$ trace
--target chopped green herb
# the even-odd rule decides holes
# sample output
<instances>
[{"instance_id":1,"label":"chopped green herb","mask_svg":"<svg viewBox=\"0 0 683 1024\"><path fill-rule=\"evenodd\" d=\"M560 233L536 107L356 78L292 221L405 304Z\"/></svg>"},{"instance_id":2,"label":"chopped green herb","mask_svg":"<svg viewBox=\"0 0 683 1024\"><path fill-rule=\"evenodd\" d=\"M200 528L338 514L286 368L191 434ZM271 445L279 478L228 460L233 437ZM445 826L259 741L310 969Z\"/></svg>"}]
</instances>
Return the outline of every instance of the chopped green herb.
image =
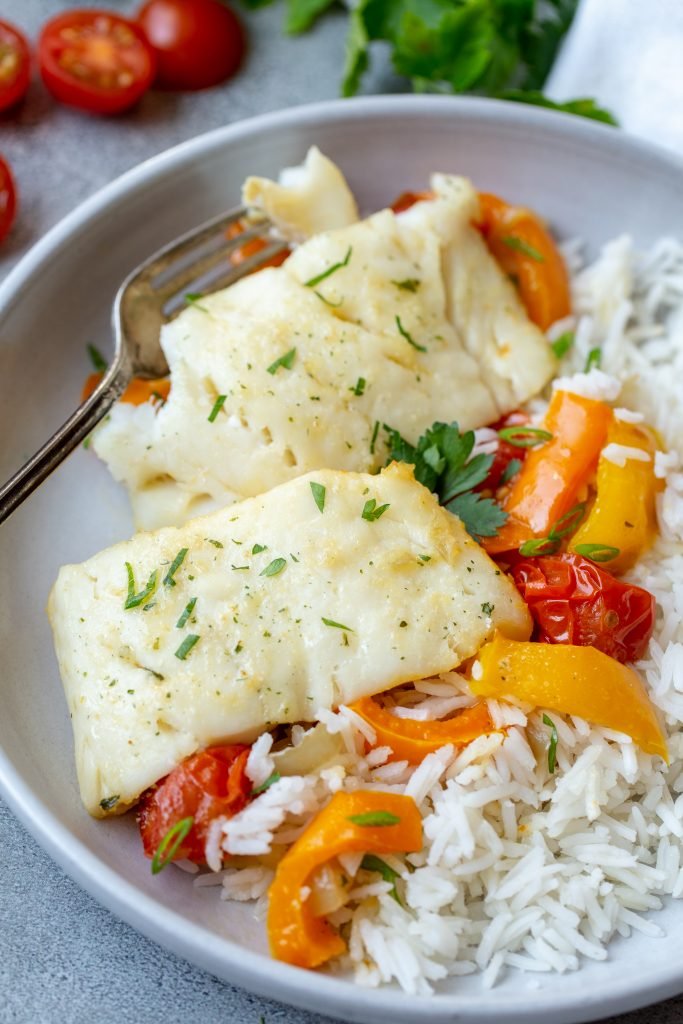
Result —
<instances>
[{"instance_id":1,"label":"chopped green herb","mask_svg":"<svg viewBox=\"0 0 683 1024\"><path fill-rule=\"evenodd\" d=\"M560 359L570 351L574 343L575 335L573 331L566 331L559 336L555 341L551 343L551 347L557 359Z\"/></svg>"},{"instance_id":2,"label":"chopped green herb","mask_svg":"<svg viewBox=\"0 0 683 1024\"><path fill-rule=\"evenodd\" d=\"M291 369L295 359L297 351L296 346L277 359L267 368L267 372L272 375L274 375L280 367Z\"/></svg>"},{"instance_id":3,"label":"chopped green herb","mask_svg":"<svg viewBox=\"0 0 683 1024\"><path fill-rule=\"evenodd\" d=\"M237 566L233 564L231 564L231 570L236 571L244 571L249 569L248 565Z\"/></svg>"},{"instance_id":4,"label":"chopped green herb","mask_svg":"<svg viewBox=\"0 0 683 1024\"><path fill-rule=\"evenodd\" d=\"M204 312L208 312L208 309L204 306L200 304L200 300L204 297L201 293L185 293L184 299L188 305L193 305L197 308Z\"/></svg>"},{"instance_id":5,"label":"chopped green herb","mask_svg":"<svg viewBox=\"0 0 683 1024\"><path fill-rule=\"evenodd\" d=\"M402 325L400 317L396 314L395 319L396 325L398 330L401 335L412 347L421 352L427 352L427 348L424 346L417 343L406 329Z\"/></svg>"},{"instance_id":6,"label":"chopped green herb","mask_svg":"<svg viewBox=\"0 0 683 1024\"><path fill-rule=\"evenodd\" d=\"M540 263L545 262L545 258L540 251L519 237L514 235L502 237L502 241L510 248L523 254Z\"/></svg>"},{"instance_id":7,"label":"chopped green herb","mask_svg":"<svg viewBox=\"0 0 683 1024\"><path fill-rule=\"evenodd\" d=\"M173 587L176 586L175 574L182 564L188 552L188 548L182 548L175 557L163 581L165 586Z\"/></svg>"},{"instance_id":8,"label":"chopped green herb","mask_svg":"<svg viewBox=\"0 0 683 1024\"><path fill-rule=\"evenodd\" d=\"M421 561L425 563L430 561L431 560L431 556L424 554L422 554L418 556L420 560Z\"/></svg>"},{"instance_id":9,"label":"chopped green herb","mask_svg":"<svg viewBox=\"0 0 683 1024\"><path fill-rule=\"evenodd\" d=\"M107 797L100 800L99 805L103 810L109 810L113 808L118 802L121 796L118 795L114 795Z\"/></svg>"},{"instance_id":10,"label":"chopped green herb","mask_svg":"<svg viewBox=\"0 0 683 1024\"><path fill-rule=\"evenodd\" d=\"M183 628L192 614L197 602L197 597L193 597L187 604L176 624L176 628Z\"/></svg>"},{"instance_id":11,"label":"chopped green herb","mask_svg":"<svg viewBox=\"0 0 683 1024\"><path fill-rule=\"evenodd\" d=\"M502 428L498 432L498 436L512 446L522 448L531 448L536 447L553 439L553 435L545 430L525 425L519 425Z\"/></svg>"},{"instance_id":12,"label":"chopped green herb","mask_svg":"<svg viewBox=\"0 0 683 1024\"><path fill-rule=\"evenodd\" d=\"M610 561L618 557L621 553L618 547L594 543L590 544L579 544L574 547L575 552L595 562L605 562Z\"/></svg>"},{"instance_id":13,"label":"chopped green herb","mask_svg":"<svg viewBox=\"0 0 683 1024\"><path fill-rule=\"evenodd\" d=\"M338 302L333 302L325 297L320 291L316 290L315 289L314 293L320 300L328 306L334 308L338 308L343 304L344 300L342 297Z\"/></svg>"},{"instance_id":14,"label":"chopped green herb","mask_svg":"<svg viewBox=\"0 0 683 1024\"><path fill-rule=\"evenodd\" d=\"M602 359L602 353L600 347L594 347L589 352L586 361L584 372L588 373L592 368L600 368Z\"/></svg>"},{"instance_id":15,"label":"chopped green herb","mask_svg":"<svg viewBox=\"0 0 683 1024\"><path fill-rule=\"evenodd\" d=\"M223 543L215 539L207 538L208 542L213 546L219 549L223 549L224 547Z\"/></svg>"},{"instance_id":16,"label":"chopped green herb","mask_svg":"<svg viewBox=\"0 0 683 1024\"><path fill-rule=\"evenodd\" d=\"M522 460L513 457L505 468L501 476L500 481L501 485L508 483L519 471L522 466Z\"/></svg>"},{"instance_id":17,"label":"chopped green herb","mask_svg":"<svg viewBox=\"0 0 683 1024\"><path fill-rule=\"evenodd\" d=\"M493 499L483 497L473 489L486 480L493 461L493 454L479 454L470 458L475 440L473 430L460 434L457 422L449 424L436 422L419 438L416 447L409 443L395 430L385 424L384 428L388 435L389 461L400 461L413 464L416 480L438 495L441 502L460 517L469 533L476 539L486 536L494 536L507 519L507 515Z\"/></svg>"},{"instance_id":18,"label":"chopped green herb","mask_svg":"<svg viewBox=\"0 0 683 1024\"><path fill-rule=\"evenodd\" d=\"M310 287L314 287L340 269L348 265L352 254L352 248L350 245L343 260L333 264L324 271L312 278L304 282L305 286Z\"/></svg>"},{"instance_id":19,"label":"chopped green herb","mask_svg":"<svg viewBox=\"0 0 683 1024\"><path fill-rule=\"evenodd\" d=\"M326 494L326 490L325 486L315 482L311 482L310 485L315 503L320 513L324 512Z\"/></svg>"},{"instance_id":20,"label":"chopped green herb","mask_svg":"<svg viewBox=\"0 0 683 1024\"><path fill-rule=\"evenodd\" d=\"M389 894L399 905L403 905L396 888L396 881L400 877L398 873L391 868L385 861L373 854L366 854L363 858L360 867L364 870L379 873L384 881L388 882L392 887Z\"/></svg>"},{"instance_id":21,"label":"chopped green herb","mask_svg":"<svg viewBox=\"0 0 683 1024\"><path fill-rule=\"evenodd\" d=\"M382 516L390 506L388 503L377 507L376 499L373 498L366 501L364 505L361 517L369 522L374 522Z\"/></svg>"},{"instance_id":22,"label":"chopped green herb","mask_svg":"<svg viewBox=\"0 0 683 1024\"><path fill-rule=\"evenodd\" d=\"M321 617L321 621L326 625L330 627L341 629L350 632L355 632L352 628L345 625L336 621L329 619L325 617Z\"/></svg>"},{"instance_id":23,"label":"chopped green herb","mask_svg":"<svg viewBox=\"0 0 683 1024\"><path fill-rule=\"evenodd\" d=\"M160 842L153 856L151 866L151 872L156 875L168 865L172 860L182 843L189 833L194 823L194 817L190 816L179 820L168 830Z\"/></svg>"},{"instance_id":24,"label":"chopped green herb","mask_svg":"<svg viewBox=\"0 0 683 1024\"><path fill-rule=\"evenodd\" d=\"M401 821L400 817L388 811L379 810L348 816L347 820L360 827L385 827L397 824Z\"/></svg>"},{"instance_id":25,"label":"chopped green herb","mask_svg":"<svg viewBox=\"0 0 683 1024\"><path fill-rule=\"evenodd\" d=\"M556 766L556 762L558 739L558 733L554 722L545 712L542 717L542 722L551 729L551 736L548 751L548 768L550 773L554 774Z\"/></svg>"},{"instance_id":26,"label":"chopped green herb","mask_svg":"<svg viewBox=\"0 0 683 1024\"><path fill-rule=\"evenodd\" d=\"M200 638L197 634L189 634L182 642L179 647L175 652L175 656L180 660L185 660Z\"/></svg>"},{"instance_id":27,"label":"chopped green herb","mask_svg":"<svg viewBox=\"0 0 683 1024\"><path fill-rule=\"evenodd\" d=\"M255 543L252 549L252 554L255 555L267 550L267 546Z\"/></svg>"},{"instance_id":28,"label":"chopped green herb","mask_svg":"<svg viewBox=\"0 0 683 1024\"><path fill-rule=\"evenodd\" d=\"M373 454L375 453L375 447L379 429L380 424L379 420L376 420L374 426L370 444L370 453Z\"/></svg>"},{"instance_id":29,"label":"chopped green herb","mask_svg":"<svg viewBox=\"0 0 683 1024\"><path fill-rule=\"evenodd\" d=\"M102 374L106 372L108 368L108 364L102 354L97 347L91 344L87 344L87 351L93 367L95 371Z\"/></svg>"},{"instance_id":30,"label":"chopped green herb","mask_svg":"<svg viewBox=\"0 0 683 1024\"><path fill-rule=\"evenodd\" d=\"M227 398L227 395L221 393L217 398L211 411L208 417L208 422L214 423Z\"/></svg>"},{"instance_id":31,"label":"chopped green herb","mask_svg":"<svg viewBox=\"0 0 683 1024\"><path fill-rule=\"evenodd\" d=\"M393 280L390 282L401 290L416 293L421 283L419 279L409 278L401 281Z\"/></svg>"},{"instance_id":32,"label":"chopped green herb","mask_svg":"<svg viewBox=\"0 0 683 1024\"><path fill-rule=\"evenodd\" d=\"M357 396L363 395L366 385L366 381L364 377L359 377L354 387L349 389Z\"/></svg>"},{"instance_id":33,"label":"chopped green herb","mask_svg":"<svg viewBox=\"0 0 683 1024\"><path fill-rule=\"evenodd\" d=\"M482 613L487 616L491 616L494 610L494 605L488 602L484 602L481 606Z\"/></svg>"},{"instance_id":34,"label":"chopped green herb","mask_svg":"<svg viewBox=\"0 0 683 1024\"><path fill-rule=\"evenodd\" d=\"M126 600L124 604L124 609L127 610L137 607L146 602L149 597L154 593L157 583L157 569L152 572L144 589L136 594L135 589L135 582L133 569L130 563L126 562L125 564L127 575L128 588Z\"/></svg>"},{"instance_id":35,"label":"chopped green herb","mask_svg":"<svg viewBox=\"0 0 683 1024\"><path fill-rule=\"evenodd\" d=\"M252 789L251 796L255 796L261 794L269 788L281 778L280 772L274 770L273 773L260 785Z\"/></svg>"},{"instance_id":36,"label":"chopped green herb","mask_svg":"<svg viewBox=\"0 0 683 1024\"><path fill-rule=\"evenodd\" d=\"M283 571L286 565L286 558L278 557L269 563L269 565L264 568L259 575L269 577L277 575Z\"/></svg>"}]
</instances>

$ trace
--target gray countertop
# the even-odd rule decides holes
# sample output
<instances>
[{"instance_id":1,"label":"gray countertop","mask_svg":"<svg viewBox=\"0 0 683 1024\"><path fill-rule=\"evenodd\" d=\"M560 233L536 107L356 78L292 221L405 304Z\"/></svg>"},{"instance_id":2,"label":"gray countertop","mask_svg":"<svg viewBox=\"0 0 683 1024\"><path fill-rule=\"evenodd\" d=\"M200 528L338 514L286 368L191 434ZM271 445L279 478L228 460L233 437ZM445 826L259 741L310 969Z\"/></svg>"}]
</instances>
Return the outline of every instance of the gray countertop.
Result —
<instances>
[{"instance_id":1,"label":"gray countertop","mask_svg":"<svg viewBox=\"0 0 683 1024\"><path fill-rule=\"evenodd\" d=\"M266 1024L324 1024L323 1018L281 1006L229 986L169 954L112 916L61 872L0 801L0 1024L126 1024L182 1021L186 1024L257 1024L262 1017ZM0 149L14 167L20 193L21 213L17 227L0 251L0 276L4 274L50 226L103 185L137 163L189 137L253 114L336 96L343 57L345 15L330 16L310 35L297 39L282 39L280 6L244 16L250 30L251 50L242 72L229 84L203 93L179 95L151 93L136 110L112 122L89 118L55 105L36 83L19 112L0 118ZM35 38L40 24L48 17L77 4L48 0L4 0L1 13ZM682 1024L683 998L611 1020L615 1024ZM373 91L391 91L401 86L380 61L367 86ZM109 6L125 12L137 5L111 0Z\"/></svg>"}]
</instances>

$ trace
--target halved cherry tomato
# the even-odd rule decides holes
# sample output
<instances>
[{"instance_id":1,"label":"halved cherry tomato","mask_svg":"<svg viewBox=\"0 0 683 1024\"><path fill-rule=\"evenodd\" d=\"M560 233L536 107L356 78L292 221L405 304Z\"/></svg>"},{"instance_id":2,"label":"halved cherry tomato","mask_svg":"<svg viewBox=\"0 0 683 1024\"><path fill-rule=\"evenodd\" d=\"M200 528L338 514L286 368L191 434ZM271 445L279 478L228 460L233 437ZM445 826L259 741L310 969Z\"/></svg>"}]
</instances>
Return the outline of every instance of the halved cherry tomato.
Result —
<instances>
[{"instance_id":1,"label":"halved cherry tomato","mask_svg":"<svg viewBox=\"0 0 683 1024\"><path fill-rule=\"evenodd\" d=\"M171 859L189 859L197 863L205 863L205 848L209 824L220 816L230 817L237 813L247 804L253 785L244 772L250 748L240 744L211 747L189 757L156 785L144 794L138 808L138 822L145 855L152 858L169 830L184 818L193 817L193 825Z\"/></svg>"},{"instance_id":2,"label":"halved cherry tomato","mask_svg":"<svg viewBox=\"0 0 683 1024\"><path fill-rule=\"evenodd\" d=\"M30 53L27 41L20 31L8 22L0 20L0 111L8 109L22 99L28 88L30 80Z\"/></svg>"},{"instance_id":3,"label":"halved cherry tomato","mask_svg":"<svg viewBox=\"0 0 683 1024\"><path fill-rule=\"evenodd\" d=\"M6 161L0 155L0 243L11 229L16 213L17 200L16 189L11 171Z\"/></svg>"},{"instance_id":4,"label":"halved cherry tomato","mask_svg":"<svg viewBox=\"0 0 683 1024\"><path fill-rule=\"evenodd\" d=\"M48 90L61 102L92 113L110 115L119 113L134 105L149 88L155 76L155 61L154 54L142 30L137 24L108 11L84 9L65 12L45 23L39 40L38 51L41 74Z\"/></svg>"},{"instance_id":5,"label":"halved cherry tomato","mask_svg":"<svg viewBox=\"0 0 683 1024\"><path fill-rule=\"evenodd\" d=\"M231 264L237 266L253 255L264 249L270 244L268 240L260 238L255 238L231 251L228 257ZM283 264L290 255L290 250L286 249L260 264L257 270L266 267L277 267ZM226 238L231 239L236 237L248 227L247 221L240 219L231 223L226 231Z\"/></svg>"},{"instance_id":6,"label":"halved cherry tomato","mask_svg":"<svg viewBox=\"0 0 683 1024\"><path fill-rule=\"evenodd\" d=\"M519 562L512 569L513 578L536 623L535 641L594 647L621 662L635 661L644 656L654 626L656 605L654 597L647 590L618 581L611 574L587 559L575 554L565 554L557 556L533 558Z\"/></svg>"},{"instance_id":7,"label":"halved cherry tomato","mask_svg":"<svg viewBox=\"0 0 683 1024\"><path fill-rule=\"evenodd\" d=\"M148 0L139 11L138 20L157 56L157 84L168 89L198 90L216 85L235 74L242 60L245 49L245 37L239 21L233 12L217 0Z\"/></svg>"}]
</instances>

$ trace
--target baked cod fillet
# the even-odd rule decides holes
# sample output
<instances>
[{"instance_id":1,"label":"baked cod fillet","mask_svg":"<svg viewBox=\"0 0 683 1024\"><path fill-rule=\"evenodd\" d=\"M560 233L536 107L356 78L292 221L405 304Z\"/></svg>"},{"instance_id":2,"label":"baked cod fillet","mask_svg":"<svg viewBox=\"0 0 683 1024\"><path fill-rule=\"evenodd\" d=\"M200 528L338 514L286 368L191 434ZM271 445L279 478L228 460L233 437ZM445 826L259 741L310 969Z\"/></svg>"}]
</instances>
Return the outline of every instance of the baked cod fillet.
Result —
<instances>
[{"instance_id":1,"label":"baked cod fillet","mask_svg":"<svg viewBox=\"0 0 683 1024\"><path fill-rule=\"evenodd\" d=\"M529 614L515 587L426 488L415 481L409 466L393 464L377 476L324 470L298 478L264 494L176 528L140 534L81 563L61 568L48 609L74 732L76 762L83 803L93 816L122 812L185 757L208 744L252 739L274 724L314 720L317 712L451 669L475 653L496 628L515 638L527 639L531 629ZM361 517L366 501L388 508L373 522Z\"/></svg>"},{"instance_id":2,"label":"baked cod fillet","mask_svg":"<svg viewBox=\"0 0 683 1024\"><path fill-rule=\"evenodd\" d=\"M171 369L171 393L164 407L118 405L94 435L93 446L130 493L137 526L148 529L182 522L320 467L366 472L379 469L386 460L384 423L413 443L435 421L457 421L463 430L488 425L541 390L556 366L546 338L528 318L514 287L491 256L474 222L479 214L478 196L467 180L437 174L431 179L434 197L397 216L390 210L313 236L298 247L281 268L268 268L192 305L162 331L161 342ZM261 183L248 189L275 218L290 224L301 211L302 185L293 189ZM332 206L339 222L354 216L339 181L322 185L313 160L314 198L304 208L319 215L321 188L338 196Z\"/></svg>"}]
</instances>

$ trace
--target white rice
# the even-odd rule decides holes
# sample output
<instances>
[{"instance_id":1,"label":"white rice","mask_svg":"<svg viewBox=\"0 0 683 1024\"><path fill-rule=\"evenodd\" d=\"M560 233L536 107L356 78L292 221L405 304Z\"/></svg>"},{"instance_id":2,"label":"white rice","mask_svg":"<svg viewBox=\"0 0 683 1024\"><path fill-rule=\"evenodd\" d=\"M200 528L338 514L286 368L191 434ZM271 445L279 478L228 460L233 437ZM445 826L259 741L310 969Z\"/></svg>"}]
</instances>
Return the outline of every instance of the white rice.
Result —
<instances>
[{"instance_id":1,"label":"white rice","mask_svg":"<svg viewBox=\"0 0 683 1024\"><path fill-rule=\"evenodd\" d=\"M447 746L416 766L388 761L389 748L365 749L376 742L374 731L348 708L317 715L329 733L340 736L345 750L335 765L311 775L280 778L223 827L217 841L223 853L262 856L293 842L335 791L368 788L413 795L423 816L424 848L417 854L386 858L398 873L399 905L384 880L359 871L361 855L340 858L354 885L355 900L330 918L347 939L348 951L330 969L351 971L361 985L374 986L395 981L408 993L430 993L441 979L480 970L484 987L494 985L508 970L574 972L584 959L604 960L611 937L637 930L658 939L663 930L644 914L660 908L663 897L683 898L683 654L683 460L676 450L655 458L656 472L667 484L658 501L661 534L654 547L630 573L630 578L656 595L658 626L639 669L666 726L671 765L641 752L627 736L552 712L559 737L556 774L549 774L543 710L489 701L493 723L507 731L481 737L459 751ZM671 448L683 438L683 404L679 395L683 369L683 245L663 238L646 254L637 254L628 237L608 242L597 261L582 269L577 242L563 247L574 277L574 316L551 329L550 338L574 329L575 343L563 361L560 386L624 405L617 415L627 422L640 422L639 409ZM431 721L471 702L465 681L453 672L400 692L393 710L400 717ZM273 868L256 863L196 879L201 886L219 880L224 898L256 901L256 912L262 917ZM259 786L273 773L269 739L260 738L249 757L248 775ZM583 373L588 352L597 346L602 351L602 368ZM487 450L493 439L484 431L477 431L478 450ZM639 457L630 451L611 454L625 458Z\"/></svg>"}]
</instances>

